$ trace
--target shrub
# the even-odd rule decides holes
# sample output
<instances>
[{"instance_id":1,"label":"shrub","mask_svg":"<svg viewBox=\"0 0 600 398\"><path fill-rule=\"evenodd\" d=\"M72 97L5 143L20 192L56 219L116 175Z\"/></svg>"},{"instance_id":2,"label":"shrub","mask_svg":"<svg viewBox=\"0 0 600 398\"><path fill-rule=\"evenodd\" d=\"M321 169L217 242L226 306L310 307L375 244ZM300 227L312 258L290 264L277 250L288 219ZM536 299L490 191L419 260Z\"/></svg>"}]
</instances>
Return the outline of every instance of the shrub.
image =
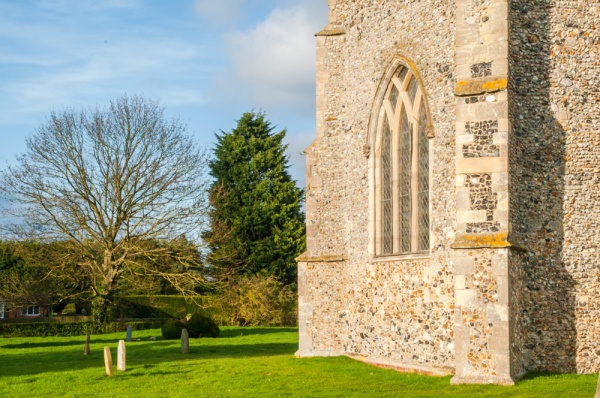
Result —
<instances>
[{"instance_id":1,"label":"shrub","mask_svg":"<svg viewBox=\"0 0 600 398\"><path fill-rule=\"evenodd\" d=\"M168 340L178 339L181 337L181 333L185 326L182 322L177 319L167 319L163 324L161 328L161 332L163 337Z\"/></svg>"},{"instance_id":2,"label":"shrub","mask_svg":"<svg viewBox=\"0 0 600 398\"><path fill-rule=\"evenodd\" d=\"M182 296L156 295L147 295L145 296L126 296L119 299L116 305L116 312L115 314L117 318L182 318L190 314L201 311L199 304L193 301L186 301L186 298Z\"/></svg>"},{"instance_id":3,"label":"shrub","mask_svg":"<svg viewBox=\"0 0 600 398\"><path fill-rule=\"evenodd\" d=\"M190 337L198 338L199 337L211 337L215 338L219 336L220 332L219 328L216 324L211 318L203 316L199 314L195 313L191 317L188 321L186 327L188 331Z\"/></svg>"},{"instance_id":4,"label":"shrub","mask_svg":"<svg viewBox=\"0 0 600 398\"><path fill-rule=\"evenodd\" d=\"M292 286L285 285L272 276L257 274L258 275L243 276L232 279L224 286L221 293L204 299L208 302L214 318L220 325L245 326L292 326L297 324L297 296Z\"/></svg>"},{"instance_id":5,"label":"shrub","mask_svg":"<svg viewBox=\"0 0 600 398\"><path fill-rule=\"evenodd\" d=\"M72 315L76 315L76 308L74 303L68 303L63 309L61 313L62 315L67 316Z\"/></svg>"},{"instance_id":6,"label":"shrub","mask_svg":"<svg viewBox=\"0 0 600 398\"><path fill-rule=\"evenodd\" d=\"M160 322L151 321L149 322L113 322L108 324L88 322L45 322L23 323L0 323L0 335L7 337L35 337L58 336L70 336L85 335L86 333L97 334L125 331L128 325L132 326L134 330L139 330L150 329L159 327Z\"/></svg>"}]
</instances>

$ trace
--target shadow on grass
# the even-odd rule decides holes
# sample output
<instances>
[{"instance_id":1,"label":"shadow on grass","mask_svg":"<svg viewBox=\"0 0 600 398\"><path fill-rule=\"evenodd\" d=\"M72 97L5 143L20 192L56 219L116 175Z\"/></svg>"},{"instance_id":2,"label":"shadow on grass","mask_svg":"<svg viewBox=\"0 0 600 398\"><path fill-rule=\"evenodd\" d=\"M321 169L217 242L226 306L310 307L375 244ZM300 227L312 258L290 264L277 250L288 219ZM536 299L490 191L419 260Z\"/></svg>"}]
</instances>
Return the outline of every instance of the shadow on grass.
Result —
<instances>
[{"instance_id":1,"label":"shadow on grass","mask_svg":"<svg viewBox=\"0 0 600 398\"><path fill-rule=\"evenodd\" d=\"M61 342L55 341L41 342L31 343L29 342L17 344L6 344L1 346L2 349L18 349L41 348L57 347L79 346L83 347L85 343L85 336L82 336L81 341L67 341ZM118 339L92 339L90 340L90 344L107 344L118 343Z\"/></svg>"},{"instance_id":2,"label":"shadow on grass","mask_svg":"<svg viewBox=\"0 0 600 398\"><path fill-rule=\"evenodd\" d=\"M255 327L249 327L242 330L238 328L234 329L222 329L219 338L227 338L244 336L257 335L275 334L286 333L298 333L298 328L294 327L267 328Z\"/></svg>"},{"instance_id":3,"label":"shadow on grass","mask_svg":"<svg viewBox=\"0 0 600 398\"><path fill-rule=\"evenodd\" d=\"M542 379L546 379L548 383L553 380L558 380L568 378L572 378L575 376L582 376L572 373L546 372L540 371L538 372L532 372L528 373L521 378L516 384L520 384L529 382L534 381L538 381ZM596 376L594 373L590 376Z\"/></svg>"},{"instance_id":4,"label":"shadow on grass","mask_svg":"<svg viewBox=\"0 0 600 398\"><path fill-rule=\"evenodd\" d=\"M127 356L128 368L143 368L150 369L164 362L184 363L188 361L201 359L236 358L266 357L284 355L293 355L297 348L297 343L276 343L227 345L219 344L219 339L190 340L190 354L182 354L180 345L178 341L157 341L137 343L127 343ZM101 371L104 365L103 358L103 352L96 346L92 346L92 353L88 356L84 356L79 352L45 352L28 354L4 352L0 354L0 380L5 377L26 376L35 375L47 372L54 372L71 371L97 367ZM113 352L113 362L116 358L116 341L110 340L115 346L111 348Z\"/></svg>"}]
</instances>

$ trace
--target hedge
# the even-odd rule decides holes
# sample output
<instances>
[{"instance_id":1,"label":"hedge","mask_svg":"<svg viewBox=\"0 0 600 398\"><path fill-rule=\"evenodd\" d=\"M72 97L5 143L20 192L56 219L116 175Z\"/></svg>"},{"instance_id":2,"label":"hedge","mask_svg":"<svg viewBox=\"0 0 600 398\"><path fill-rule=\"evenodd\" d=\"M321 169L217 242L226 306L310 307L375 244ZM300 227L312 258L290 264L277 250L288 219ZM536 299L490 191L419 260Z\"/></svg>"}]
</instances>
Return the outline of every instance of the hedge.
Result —
<instances>
[{"instance_id":1,"label":"hedge","mask_svg":"<svg viewBox=\"0 0 600 398\"><path fill-rule=\"evenodd\" d=\"M183 296L152 295L146 296L127 296L120 299L117 304L115 314L116 318L183 318L192 313L202 313L206 312L200 305L194 302L187 302Z\"/></svg>"},{"instance_id":2,"label":"hedge","mask_svg":"<svg viewBox=\"0 0 600 398\"><path fill-rule=\"evenodd\" d=\"M58 336L71 336L84 335L88 333L93 334L99 334L126 331L127 326L131 325L134 330L139 330L160 328L162 320L153 320L151 321L119 322L113 322L109 324L105 324L89 322L61 322L63 323L49 322L21 323L0 323L0 335L7 337L35 337Z\"/></svg>"}]
</instances>

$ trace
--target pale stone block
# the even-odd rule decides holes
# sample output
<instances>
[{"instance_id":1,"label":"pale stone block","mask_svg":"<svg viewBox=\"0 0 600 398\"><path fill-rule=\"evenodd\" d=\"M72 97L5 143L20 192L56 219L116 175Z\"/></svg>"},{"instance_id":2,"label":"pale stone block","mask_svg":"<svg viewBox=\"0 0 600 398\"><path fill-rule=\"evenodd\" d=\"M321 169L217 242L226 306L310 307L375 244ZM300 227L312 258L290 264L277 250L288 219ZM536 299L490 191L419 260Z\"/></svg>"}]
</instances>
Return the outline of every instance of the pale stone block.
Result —
<instances>
[{"instance_id":1,"label":"pale stone block","mask_svg":"<svg viewBox=\"0 0 600 398\"><path fill-rule=\"evenodd\" d=\"M455 289L458 290L462 290L466 288L466 280L465 275L455 275L454 281L455 283Z\"/></svg>"},{"instance_id":2,"label":"pale stone block","mask_svg":"<svg viewBox=\"0 0 600 398\"><path fill-rule=\"evenodd\" d=\"M461 174L456 176L455 185L457 187L464 187L465 183L466 176L463 174ZM457 189L457 193L460 191L458 190ZM460 190L461 191L462 193L462 190ZM468 196L468 191L467 194Z\"/></svg>"},{"instance_id":3,"label":"pale stone block","mask_svg":"<svg viewBox=\"0 0 600 398\"><path fill-rule=\"evenodd\" d=\"M502 190L504 191L497 192L497 196L498 202L496 211L498 211L498 216L500 216L502 211L508 211L509 209L509 198L508 193L506 190Z\"/></svg>"},{"instance_id":4,"label":"pale stone block","mask_svg":"<svg viewBox=\"0 0 600 398\"><path fill-rule=\"evenodd\" d=\"M498 276L497 279L498 304L508 305L509 303L509 288L508 277L506 276Z\"/></svg>"},{"instance_id":5,"label":"pale stone block","mask_svg":"<svg viewBox=\"0 0 600 398\"><path fill-rule=\"evenodd\" d=\"M500 60L495 60L492 64L492 75L496 76L503 75L508 75L509 68L508 63L508 59L498 59Z\"/></svg>"},{"instance_id":6,"label":"pale stone block","mask_svg":"<svg viewBox=\"0 0 600 398\"><path fill-rule=\"evenodd\" d=\"M487 314L487 318L488 322L492 323L508 321L508 309L506 305L496 304L488 304L486 307Z\"/></svg>"},{"instance_id":7,"label":"pale stone block","mask_svg":"<svg viewBox=\"0 0 600 398\"><path fill-rule=\"evenodd\" d=\"M504 144L499 145L499 153L500 157L508 157L508 146L505 142Z\"/></svg>"},{"instance_id":8,"label":"pale stone block","mask_svg":"<svg viewBox=\"0 0 600 398\"><path fill-rule=\"evenodd\" d=\"M488 11L489 15L493 15L495 20L504 21L504 24L507 24L508 16L508 1L504 0L503 1L493 2L488 6Z\"/></svg>"},{"instance_id":9,"label":"pale stone block","mask_svg":"<svg viewBox=\"0 0 600 398\"><path fill-rule=\"evenodd\" d=\"M478 173L508 172L508 157L494 157L492 158L469 158L457 159L456 165L457 165L457 174Z\"/></svg>"},{"instance_id":10,"label":"pale stone block","mask_svg":"<svg viewBox=\"0 0 600 398\"><path fill-rule=\"evenodd\" d=\"M467 104L459 101L457 113L457 121L468 122L466 121L474 122L499 119L508 117L508 107L506 101L501 101L497 100L498 101L490 103L486 102L473 104Z\"/></svg>"},{"instance_id":11,"label":"pale stone block","mask_svg":"<svg viewBox=\"0 0 600 398\"><path fill-rule=\"evenodd\" d=\"M482 25L480 32L481 41L485 44L491 47L497 42L499 38L506 38L508 30L508 23L506 19L499 19L494 15L489 21ZM509 54L504 53L505 58Z\"/></svg>"},{"instance_id":12,"label":"pale stone block","mask_svg":"<svg viewBox=\"0 0 600 398\"><path fill-rule=\"evenodd\" d=\"M500 193L508 193L508 184L504 184L506 185L492 185L492 192L495 193L499 194Z\"/></svg>"},{"instance_id":13,"label":"pale stone block","mask_svg":"<svg viewBox=\"0 0 600 398\"><path fill-rule=\"evenodd\" d=\"M457 189L457 210L462 211L469 211L471 206L471 204L469 194L469 190L467 189Z\"/></svg>"},{"instance_id":14,"label":"pale stone block","mask_svg":"<svg viewBox=\"0 0 600 398\"><path fill-rule=\"evenodd\" d=\"M477 299L477 294L474 290L470 289L463 290L459 290L455 291L455 300L456 306L463 308L467 308L472 309L478 307L479 303Z\"/></svg>"},{"instance_id":15,"label":"pale stone block","mask_svg":"<svg viewBox=\"0 0 600 398\"><path fill-rule=\"evenodd\" d=\"M508 43L507 36L503 36L505 37L498 37L494 46L493 45L491 49L494 53L490 54L494 59L505 59L507 58L508 50Z\"/></svg>"},{"instance_id":16,"label":"pale stone block","mask_svg":"<svg viewBox=\"0 0 600 398\"><path fill-rule=\"evenodd\" d=\"M462 47L468 45L472 42L472 35L475 33L471 26L466 25L462 25L460 29L458 29L455 38L455 46L458 47Z\"/></svg>"},{"instance_id":17,"label":"pale stone block","mask_svg":"<svg viewBox=\"0 0 600 398\"><path fill-rule=\"evenodd\" d=\"M502 353L509 355L510 340L509 321L499 321L495 322L491 332L490 341L490 352L495 355L493 356L498 359L498 354Z\"/></svg>"},{"instance_id":18,"label":"pale stone block","mask_svg":"<svg viewBox=\"0 0 600 398\"><path fill-rule=\"evenodd\" d=\"M480 41L485 51L487 61L493 61L499 57L499 54L492 49L497 41L498 37L506 37L506 27L496 23L493 24L486 24L481 27L480 34ZM508 56L504 53L504 57ZM506 21L503 22L506 24Z\"/></svg>"},{"instance_id":19,"label":"pale stone block","mask_svg":"<svg viewBox=\"0 0 600 398\"><path fill-rule=\"evenodd\" d=\"M478 63L489 62L490 60L490 56L488 52L487 46L485 46L479 45L473 49L473 63Z\"/></svg>"},{"instance_id":20,"label":"pale stone block","mask_svg":"<svg viewBox=\"0 0 600 398\"><path fill-rule=\"evenodd\" d=\"M503 172L499 173L493 173L491 174L492 182L492 186L499 185L507 185L508 183L509 174L506 172Z\"/></svg>"},{"instance_id":21,"label":"pale stone block","mask_svg":"<svg viewBox=\"0 0 600 398\"><path fill-rule=\"evenodd\" d=\"M508 119L503 118L497 120L498 124L498 132L508 132L510 123ZM499 94L501 93L496 93L497 96L501 95Z\"/></svg>"},{"instance_id":22,"label":"pale stone block","mask_svg":"<svg viewBox=\"0 0 600 398\"><path fill-rule=\"evenodd\" d=\"M508 132L498 132L493 135L493 143L496 145L506 145L508 142ZM506 148L503 149L506 150Z\"/></svg>"},{"instance_id":23,"label":"pale stone block","mask_svg":"<svg viewBox=\"0 0 600 398\"><path fill-rule=\"evenodd\" d=\"M485 222L487 219L486 210L470 210L466 211L457 211L457 221L463 223L468 223Z\"/></svg>"},{"instance_id":24,"label":"pale stone block","mask_svg":"<svg viewBox=\"0 0 600 398\"><path fill-rule=\"evenodd\" d=\"M508 348L510 343L509 340L510 333L509 332L509 326L508 322L503 321L499 321L494 323L489 343L490 347L490 351L495 352L501 352Z\"/></svg>"},{"instance_id":25,"label":"pale stone block","mask_svg":"<svg viewBox=\"0 0 600 398\"><path fill-rule=\"evenodd\" d=\"M493 212L493 217L495 221L499 221L501 223L501 227L505 228L508 224L508 220L509 214L508 206L505 206L508 208L505 210L498 210L498 209Z\"/></svg>"},{"instance_id":26,"label":"pale stone block","mask_svg":"<svg viewBox=\"0 0 600 398\"><path fill-rule=\"evenodd\" d=\"M471 257L455 257L452 261L454 265L454 275L472 275L475 271L474 259Z\"/></svg>"},{"instance_id":27,"label":"pale stone block","mask_svg":"<svg viewBox=\"0 0 600 398\"><path fill-rule=\"evenodd\" d=\"M498 249L498 252L492 256L492 271L493 275L500 276L508 276L508 252L504 249Z\"/></svg>"},{"instance_id":28,"label":"pale stone block","mask_svg":"<svg viewBox=\"0 0 600 398\"><path fill-rule=\"evenodd\" d=\"M507 90L503 90L505 91L502 91L495 93L498 102L504 102L508 101L508 94Z\"/></svg>"},{"instance_id":29,"label":"pale stone block","mask_svg":"<svg viewBox=\"0 0 600 398\"><path fill-rule=\"evenodd\" d=\"M456 138L456 143L460 145L461 144L469 144L474 142L474 135L472 134L467 134L463 135L457 135ZM462 148L459 148L460 151L462 151Z\"/></svg>"},{"instance_id":30,"label":"pale stone block","mask_svg":"<svg viewBox=\"0 0 600 398\"><path fill-rule=\"evenodd\" d=\"M470 67L471 66L466 63L465 63L458 65L456 69L456 76L458 80L463 80L471 78L471 71Z\"/></svg>"}]
</instances>

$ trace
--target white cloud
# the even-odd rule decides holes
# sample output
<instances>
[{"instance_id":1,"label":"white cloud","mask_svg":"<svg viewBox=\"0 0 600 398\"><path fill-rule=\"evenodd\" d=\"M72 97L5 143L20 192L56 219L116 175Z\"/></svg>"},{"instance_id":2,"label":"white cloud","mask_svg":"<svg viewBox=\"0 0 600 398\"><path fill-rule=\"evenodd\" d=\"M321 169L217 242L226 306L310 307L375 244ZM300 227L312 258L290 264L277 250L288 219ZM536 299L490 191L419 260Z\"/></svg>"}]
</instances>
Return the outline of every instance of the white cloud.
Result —
<instances>
[{"instance_id":1,"label":"white cloud","mask_svg":"<svg viewBox=\"0 0 600 398\"><path fill-rule=\"evenodd\" d=\"M227 50L232 63L233 73L233 83L229 89L243 92L257 107L269 107L273 105L295 106L312 108L314 101L315 67L315 42L314 33L324 26L324 15L315 14L314 2L309 2L305 5L274 9L264 20L248 31L239 31L231 34L227 42Z\"/></svg>"}]
</instances>

